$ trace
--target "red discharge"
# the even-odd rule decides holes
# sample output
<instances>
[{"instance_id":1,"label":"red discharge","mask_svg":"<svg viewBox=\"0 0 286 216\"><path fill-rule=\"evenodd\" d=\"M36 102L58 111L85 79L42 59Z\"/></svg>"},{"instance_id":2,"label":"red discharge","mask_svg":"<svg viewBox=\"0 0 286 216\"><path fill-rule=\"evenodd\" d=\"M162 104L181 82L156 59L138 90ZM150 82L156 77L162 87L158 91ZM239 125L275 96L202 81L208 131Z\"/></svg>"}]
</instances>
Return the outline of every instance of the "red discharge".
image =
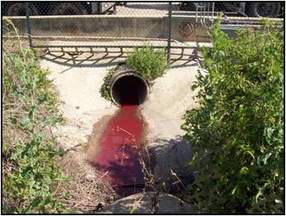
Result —
<instances>
[{"instance_id":1,"label":"red discharge","mask_svg":"<svg viewBox=\"0 0 286 216\"><path fill-rule=\"evenodd\" d=\"M139 162L139 149L140 147L143 129L143 121L138 114L137 105L126 105L121 107L120 111L109 121L101 137L99 144L99 150L94 161L95 165L102 171L107 172L106 179L108 179L113 187L119 195L129 195L138 192L138 185L144 185L144 177L142 172L142 168Z\"/></svg>"}]
</instances>

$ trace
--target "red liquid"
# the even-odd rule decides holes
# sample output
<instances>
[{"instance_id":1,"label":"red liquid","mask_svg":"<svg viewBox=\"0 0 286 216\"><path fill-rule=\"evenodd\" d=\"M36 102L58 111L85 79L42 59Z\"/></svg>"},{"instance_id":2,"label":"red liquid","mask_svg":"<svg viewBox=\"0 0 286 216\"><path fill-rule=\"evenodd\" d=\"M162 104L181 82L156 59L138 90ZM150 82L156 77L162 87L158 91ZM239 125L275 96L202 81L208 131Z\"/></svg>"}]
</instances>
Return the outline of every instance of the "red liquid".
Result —
<instances>
[{"instance_id":1,"label":"red liquid","mask_svg":"<svg viewBox=\"0 0 286 216\"><path fill-rule=\"evenodd\" d=\"M135 186L144 185L144 178L139 160L139 152L141 145L141 141L143 133L143 121L138 114L138 106L132 105L126 105L121 107L118 113L110 119L100 139L99 146L99 150L95 157L94 163L101 171L108 172L105 179L108 179L115 190L120 195L129 195L140 191L141 189Z\"/></svg>"}]
</instances>

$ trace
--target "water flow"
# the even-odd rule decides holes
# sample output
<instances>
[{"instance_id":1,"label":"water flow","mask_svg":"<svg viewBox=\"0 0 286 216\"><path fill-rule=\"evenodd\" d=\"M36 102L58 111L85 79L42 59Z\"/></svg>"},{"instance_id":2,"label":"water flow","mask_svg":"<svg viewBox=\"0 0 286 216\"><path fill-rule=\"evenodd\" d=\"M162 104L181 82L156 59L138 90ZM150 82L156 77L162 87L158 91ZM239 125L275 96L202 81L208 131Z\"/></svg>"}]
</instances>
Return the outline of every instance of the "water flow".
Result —
<instances>
[{"instance_id":1,"label":"water flow","mask_svg":"<svg viewBox=\"0 0 286 216\"><path fill-rule=\"evenodd\" d=\"M143 127L144 123L137 105L122 105L120 109L109 121L99 141L99 150L96 155L93 162L100 170L107 173L106 177L118 194L122 196L125 196L142 191L144 183L144 178L139 160L139 152L141 147L143 132Z\"/></svg>"}]
</instances>

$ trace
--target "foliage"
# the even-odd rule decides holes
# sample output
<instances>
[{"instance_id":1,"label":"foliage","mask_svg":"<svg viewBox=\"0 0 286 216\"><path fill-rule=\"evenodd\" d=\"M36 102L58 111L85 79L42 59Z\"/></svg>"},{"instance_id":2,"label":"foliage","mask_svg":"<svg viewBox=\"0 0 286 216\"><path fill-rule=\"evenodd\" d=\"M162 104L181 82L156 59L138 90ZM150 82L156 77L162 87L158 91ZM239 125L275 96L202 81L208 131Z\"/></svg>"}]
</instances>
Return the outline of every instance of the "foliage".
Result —
<instances>
[{"instance_id":1,"label":"foliage","mask_svg":"<svg viewBox=\"0 0 286 216\"><path fill-rule=\"evenodd\" d=\"M34 52L30 49L24 47L23 43L19 40L5 41L3 56L3 92L2 96L3 106L3 149L2 153L3 175L3 196L2 209L3 213L58 213L64 210L63 206L54 196L56 186L65 179L60 169L57 167L56 160L58 156L62 156L63 151L55 147L55 140L51 129L61 122L62 118L57 109L57 104L56 95L52 88L51 83L47 78L48 72L40 68L39 64ZM13 24L7 19L6 24L14 29Z\"/></svg>"},{"instance_id":2,"label":"foliage","mask_svg":"<svg viewBox=\"0 0 286 216\"><path fill-rule=\"evenodd\" d=\"M283 125L283 58L283 33L272 24L266 23L261 31L248 30L238 31L236 39L230 39L221 29L218 21L212 30L213 44L213 50L204 49L204 67L208 70L208 74L204 76L200 72L193 89L199 88L197 97L201 106L197 109L187 111L184 117L185 121L182 127L186 132L186 138L192 141L194 154L189 166L197 173L195 183L190 185L187 197L196 206L199 213L223 214L228 213L271 214L284 212L284 166Z\"/></svg>"},{"instance_id":3,"label":"foliage","mask_svg":"<svg viewBox=\"0 0 286 216\"><path fill-rule=\"evenodd\" d=\"M163 75L164 71L168 68L168 63L166 54L164 50L156 50L152 47L150 46L146 46L142 48L136 48L134 52L129 56L128 57L126 62L128 66L135 70L136 71L144 78L149 81L151 81Z\"/></svg>"},{"instance_id":4,"label":"foliage","mask_svg":"<svg viewBox=\"0 0 286 216\"><path fill-rule=\"evenodd\" d=\"M109 84L111 78L114 72L116 71L117 67L110 69L107 74L104 78L103 84L102 85L100 89L100 93L102 97L109 101L111 101L110 89L110 85Z\"/></svg>"}]
</instances>

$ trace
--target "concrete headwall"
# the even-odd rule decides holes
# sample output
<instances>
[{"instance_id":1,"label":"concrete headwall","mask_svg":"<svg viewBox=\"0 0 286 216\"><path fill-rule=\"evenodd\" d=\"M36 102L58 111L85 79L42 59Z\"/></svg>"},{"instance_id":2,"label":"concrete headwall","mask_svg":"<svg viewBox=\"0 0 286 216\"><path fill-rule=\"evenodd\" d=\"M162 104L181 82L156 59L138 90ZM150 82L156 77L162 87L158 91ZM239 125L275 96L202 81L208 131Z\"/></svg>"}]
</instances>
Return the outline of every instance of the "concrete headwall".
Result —
<instances>
[{"instance_id":1,"label":"concrete headwall","mask_svg":"<svg viewBox=\"0 0 286 216\"><path fill-rule=\"evenodd\" d=\"M82 16L36 16L30 17L31 22L30 23L32 36L83 36L106 37L118 37L122 38L127 37L154 38L168 38L168 16L158 16L134 17L115 15L84 15ZM171 20L172 30L172 39L180 41L188 41L209 42L210 38L207 27L198 22L195 16L179 15L174 15ZM242 27L247 27L247 24L253 26L261 22L260 18L231 18L226 21L223 19L222 23L232 27L225 29L230 32L236 28L230 25L232 24L243 23ZM11 17L11 19L16 26L20 31L22 35L26 33L26 17Z\"/></svg>"},{"instance_id":2,"label":"concrete headwall","mask_svg":"<svg viewBox=\"0 0 286 216\"><path fill-rule=\"evenodd\" d=\"M36 16L30 17L30 23L32 36L83 36L106 37L118 37L122 38L127 37L154 38L168 38L168 16L129 17L110 15L88 15L86 16ZM188 23L194 23L194 18L186 17L172 17L172 38L181 41L190 41L195 39L193 35L194 33L194 27L192 24L191 31ZM11 17L11 19L23 36L27 33L26 24L26 17ZM203 27L195 26L201 33L205 31Z\"/></svg>"}]
</instances>

